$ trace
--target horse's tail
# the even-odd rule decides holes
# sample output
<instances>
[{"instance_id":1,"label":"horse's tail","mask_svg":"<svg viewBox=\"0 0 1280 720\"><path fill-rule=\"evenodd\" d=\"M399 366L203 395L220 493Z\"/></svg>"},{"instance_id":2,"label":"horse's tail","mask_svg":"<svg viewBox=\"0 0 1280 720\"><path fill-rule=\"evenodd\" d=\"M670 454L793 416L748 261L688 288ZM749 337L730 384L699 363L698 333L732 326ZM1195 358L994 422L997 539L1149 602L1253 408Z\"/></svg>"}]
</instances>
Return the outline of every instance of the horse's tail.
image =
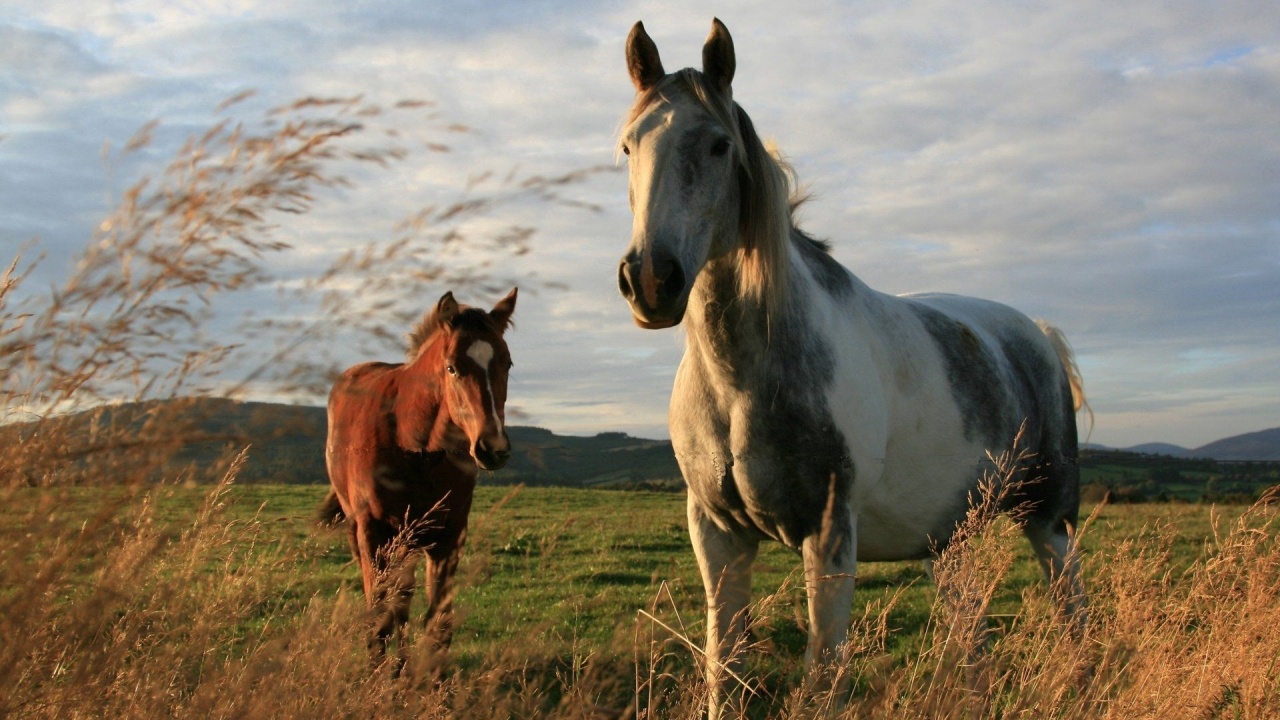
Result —
<instances>
[{"instance_id":1,"label":"horse's tail","mask_svg":"<svg viewBox=\"0 0 1280 720\"><path fill-rule=\"evenodd\" d=\"M346 517L335 491L331 489L326 497L317 508L316 513L316 522L323 527L333 527L338 525L345 521Z\"/></svg>"},{"instance_id":2,"label":"horse's tail","mask_svg":"<svg viewBox=\"0 0 1280 720\"><path fill-rule=\"evenodd\" d=\"M1085 395L1082 376L1073 352L1064 334L1060 329L1043 320L1037 320L1036 324L1047 339L1059 357L1062 366L1067 375L1071 390L1074 410L1078 412L1083 408L1089 419L1090 434L1094 424L1094 415Z\"/></svg>"}]
</instances>

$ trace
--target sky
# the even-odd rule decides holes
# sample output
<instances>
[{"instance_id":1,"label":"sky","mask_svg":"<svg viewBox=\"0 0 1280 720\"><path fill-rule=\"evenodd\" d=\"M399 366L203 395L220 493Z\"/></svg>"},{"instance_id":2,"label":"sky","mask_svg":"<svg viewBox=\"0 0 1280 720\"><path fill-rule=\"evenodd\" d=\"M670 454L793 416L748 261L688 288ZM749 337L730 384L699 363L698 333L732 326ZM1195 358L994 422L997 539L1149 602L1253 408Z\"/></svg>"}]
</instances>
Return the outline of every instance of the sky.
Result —
<instances>
[{"instance_id":1,"label":"sky","mask_svg":"<svg viewBox=\"0 0 1280 720\"><path fill-rule=\"evenodd\" d=\"M1159 440L1193 448L1227 436L1280 426L1280 3L1264 0L1009 2L583 2L269 0L179 1L7 0L0 8L0 237L5 263L30 239L47 258L34 279L51 283L134 179L159 172L184 139L219 120L218 104L243 90L257 93L230 111L250 114L306 96L362 96L387 106L405 98L430 100L441 117L472 129L448 138L452 150L392 167L370 192L340 192L284 233L300 247L284 270L304 277L326 256L385 233L415 208L458 194L478 172L550 174L616 163L617 131L634 93L622 59L625 36L642 19L669 69L698 65L712 16L727 24L737 49L734 97L789 160L812 197L800 214L802 228L831 242L834 256L872 287L885 292L944 291L996 299L1061 327L1075 349L1095 418L1088 440L1118 447ZM616 265L631 235L625 171L596 173L562 192L584 206L515 202L475 222L535 226L530 249L510 271L523 288L509 342L515 360L508 407L518 421L570 435L620 430L641 437L664 438L671 383L683 349L683 331L637 329L616 287ZM162 121L151 148L126 162L104 160L103 147L119 148L152 119ZM443 131L409 112L401 121L406 137L426 143ZM459 293L463 302L488 306L502 296ZM435 295L400 299L411 308L433 306ZM347 364L367 359L354 347L336 352ZM304 310L281 303L258 311L286 315ZM254 388L260 399L280 399L267 384Z\"/></svg>"}]
</instances>

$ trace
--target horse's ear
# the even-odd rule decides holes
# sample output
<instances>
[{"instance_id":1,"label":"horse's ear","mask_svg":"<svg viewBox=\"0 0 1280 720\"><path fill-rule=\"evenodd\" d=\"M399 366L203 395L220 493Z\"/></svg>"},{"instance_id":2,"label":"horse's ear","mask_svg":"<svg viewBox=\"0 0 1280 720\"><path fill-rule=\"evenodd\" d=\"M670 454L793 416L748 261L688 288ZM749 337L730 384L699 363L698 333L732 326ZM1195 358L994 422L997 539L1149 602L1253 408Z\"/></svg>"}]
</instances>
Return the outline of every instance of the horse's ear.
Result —
<instances>
[{"instance_id":1,"label":"horse's ear","mask_svg":"<svg viewBox=\"0 0 1280 720\"><path fill-rule=\"evenodd\" d=\"M712 27L703 48L703 74L712 82L713 86L725 93L729 90L736 68L736 61L732 39L726 27L718 18L713 18Z\"/></svg>"},{"instance_id":2,"label":"horse's ear","mask_svg":"<svg viewBox=\"0 0 1280 720\"><path fill-rule=\"evenodd\" d=\"M644 29L642 22L637 21L631 30L626 41L626 62L631 79L638 92L643 92L655 86L665 75L656 45Z\"/></svg>"},{"instance_id":3,"label":"horse's ear","mask_svg":"<svg viewBox=\"0 0 1280 720\"><path fill-rule=\"evenodd\" d=\"M438 302L433 316L437 325L442 326L450 324L457 315L459 311L459 306L451 291L445 293Z\"/></svg>"},{"instance_id":4,"label":"horse's ear","mask_svg":"<svg viewBox=\"0 0 1280 720\"><path fill-rule=\"evenodd\" d=\"M516 303L518 288L513 288L509 294L497 303L489 313L500 329L504 330L511 325L511 317L514 311Z\"/></svg>"}]
</instances>

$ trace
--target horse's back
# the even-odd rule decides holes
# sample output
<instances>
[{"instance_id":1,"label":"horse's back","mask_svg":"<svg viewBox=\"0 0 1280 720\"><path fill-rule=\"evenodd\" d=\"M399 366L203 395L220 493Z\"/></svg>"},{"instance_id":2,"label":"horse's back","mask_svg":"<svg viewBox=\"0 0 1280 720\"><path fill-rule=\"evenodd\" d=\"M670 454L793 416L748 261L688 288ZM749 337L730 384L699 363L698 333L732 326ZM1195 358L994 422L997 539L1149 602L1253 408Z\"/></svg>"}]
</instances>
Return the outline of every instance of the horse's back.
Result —
<instances>
[{"instance_id":1,"label":"horse's back","mask_svg":"<svg viewBox=\"0 0 1280 720\"><path fill-rule=\"evenodd\" d=\"M330 438L336 433L341 436L357 435L371 432L384 408L395 399L396 386L394 374L402 365L377 362L366 362L347 369L335 382L329 394L328 405Z\"/></svg>"},{"instance_id":2,"label":"horse's back","mask_svg":"<svg viewBox=\"0 0 1280 720\"><path fill-rule=\"evenodd\" d=\"M1074 433L1067 433L1065 424L1074 429L1075 404L1067 351L1036 322L1018 310L994 301L951 294L919 294L900 297L925 329L939 355L953 396L966 418L965 434L985 440L987 450L998 453L1008 450L1020 429L1031 451L1076 452ZM1069 434L1072 447L1067 448L1065 438Z\"/></svg>"},{"instance_id":3,"label":"horse's back","mask_svg":"<svg viewBox=\"0 0 1280 720\"><path fill-rule=\"evenodd\" d=\"M353 513L355 495L372 495L376 459L380 448L394 441L393 428L386 427L385 409L394 398L394 385L391 381L392 373L399 365L377 362L366 362L348 368L335 382L329 394L327 409L326 463L331 486L348 514Z\"/></svg>"}]
</instances>

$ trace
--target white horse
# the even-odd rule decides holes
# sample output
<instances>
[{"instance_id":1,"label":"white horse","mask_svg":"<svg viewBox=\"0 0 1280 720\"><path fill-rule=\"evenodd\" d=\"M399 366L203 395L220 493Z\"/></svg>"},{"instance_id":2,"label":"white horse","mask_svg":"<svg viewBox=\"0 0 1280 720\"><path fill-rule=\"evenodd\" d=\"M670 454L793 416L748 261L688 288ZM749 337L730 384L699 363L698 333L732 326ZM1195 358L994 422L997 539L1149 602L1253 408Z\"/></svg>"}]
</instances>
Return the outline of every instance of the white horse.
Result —
<instances>
[{"instance_id":1,"label":"white horse","mask_svg":"<svg viewBox=\"0 0 1280 720\"><path fill-rule=\"evenodd\" d=\"M988 451L1009 451L1021 426L1025 447L1035 458L1004 510L1019 506L1018 521L1058 593L1063 613L1082 621L1083 593L1072 533L1079 506L1076 413L1085 399L1078 371L1062 334L996 302L951 295L890 296L873 290L830 257L827 247L793 225L790 171L765 149L745 112L731 99L735 60L731 36L717 19L703 49L703 68L665 73L655 44L638 22L627 39L626 62L638 94L621 133L621 152L628 156L633 235L619 268L619 285L640 328L664 328L685 323L687 348L675 378L669 416L670 435L688 488L688 527L708 597L707 668L712 718L736 700L726 694L740 660L733 651L745 634L753 562L761 539L780 541L803 556L809 619L808 668L838 664L849 627L857 561L927 560L947 545L989 463Z\"/></svg>"}]
</instances>

